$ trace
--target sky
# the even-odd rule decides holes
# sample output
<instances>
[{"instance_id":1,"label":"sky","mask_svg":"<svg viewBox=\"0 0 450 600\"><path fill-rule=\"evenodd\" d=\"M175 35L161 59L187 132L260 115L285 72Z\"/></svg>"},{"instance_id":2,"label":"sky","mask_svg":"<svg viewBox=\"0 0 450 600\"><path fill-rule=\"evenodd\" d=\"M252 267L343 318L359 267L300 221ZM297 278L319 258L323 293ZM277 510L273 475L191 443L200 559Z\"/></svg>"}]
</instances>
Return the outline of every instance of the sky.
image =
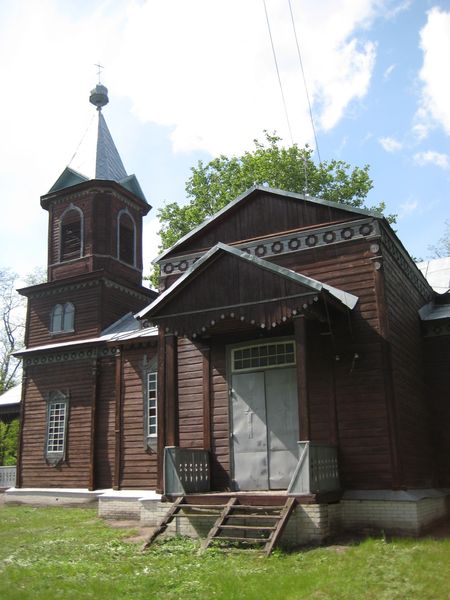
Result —
<instances>
[{"instance_id":1,"label":"sky","mask_svg":"<svg viewBox=\"0 0 450 600\"><path fill-rule=\"evenodd\" d=\"M128 173L135 173L152 208L144 223L144 272L150 272L150 262L158 253L157 210L167 202L186 203L185 184L192 166L221 154L232 155L253 149L253 139L263 139L263 131L277 132L287 144L311 145L322 160L341 159L357 167L369 164L374 186L367 200L368 207L385 201L387 214L398 214L395 230L412 256L425 259L430 255L429 246L437 243L450 216L450 0L290 0L316 129L319 154L315 144L288 0L265 0L286 108L285 112L270 40L263 0L9 0L0 0L0 72L3 80L0 101L0 195L2 211L0 222L0 267L8 267L22 276L47 262L47 215L38 202L70 163L73 167L79 155L80 141L97 113L88 100L90 90L97 84L97 63L103 65L102 82L109 90L110 104L102 110Z\"/></svg>"}]
</instances>

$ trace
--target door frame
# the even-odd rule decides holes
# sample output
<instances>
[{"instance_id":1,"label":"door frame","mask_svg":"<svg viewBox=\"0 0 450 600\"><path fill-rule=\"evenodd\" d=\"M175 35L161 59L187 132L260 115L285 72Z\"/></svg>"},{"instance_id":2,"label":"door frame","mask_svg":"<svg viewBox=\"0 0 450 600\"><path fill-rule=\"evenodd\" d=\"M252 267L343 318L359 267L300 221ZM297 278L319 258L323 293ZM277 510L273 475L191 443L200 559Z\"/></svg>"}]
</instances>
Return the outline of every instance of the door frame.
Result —
<instances>
[{"instance_id":1,"label":"door frame","mask_svg":"<svg viewBox=\"0 0 450 600\"><path fill-rule=\"evenodd\" d=\"M228 407L228 418L229 440L228 446L230 461L230 483L234 489L234 469L233 432L232 395L232 379L233 373L248 373L265 371L271 369L284 368L291 367L296 368L297 364L297 352L294 334L280 337L252 339L246 341L228 344L225 346L226 354L226 371L227 385ZM273 365L244 369L234 372L232 364L232 356L233 350L244 348L249 348L279 343L293 342L294 358L294 362L281 365Z\"/></svg>"}]
</instances>

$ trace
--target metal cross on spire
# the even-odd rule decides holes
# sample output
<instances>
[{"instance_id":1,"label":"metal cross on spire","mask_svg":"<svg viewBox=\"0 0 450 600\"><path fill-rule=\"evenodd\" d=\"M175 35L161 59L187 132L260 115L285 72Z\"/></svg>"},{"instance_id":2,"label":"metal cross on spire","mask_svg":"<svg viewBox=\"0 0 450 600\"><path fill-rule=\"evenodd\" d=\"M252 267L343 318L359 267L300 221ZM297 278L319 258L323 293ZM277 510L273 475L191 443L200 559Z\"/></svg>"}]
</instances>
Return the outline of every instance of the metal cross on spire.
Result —
<instances>
[{"instance_id":1,"label":"metal cross on spire","mask_svg":"<svg viewBox=\"0 0 450 600\"><path fill-rule=\"evenodd\" d=\"M104 67L100 64L95 64L94 66L98 67L98 73L97 71L98 79L98 83L101 84L101 72Z\"/></svg>"}]
</instances>

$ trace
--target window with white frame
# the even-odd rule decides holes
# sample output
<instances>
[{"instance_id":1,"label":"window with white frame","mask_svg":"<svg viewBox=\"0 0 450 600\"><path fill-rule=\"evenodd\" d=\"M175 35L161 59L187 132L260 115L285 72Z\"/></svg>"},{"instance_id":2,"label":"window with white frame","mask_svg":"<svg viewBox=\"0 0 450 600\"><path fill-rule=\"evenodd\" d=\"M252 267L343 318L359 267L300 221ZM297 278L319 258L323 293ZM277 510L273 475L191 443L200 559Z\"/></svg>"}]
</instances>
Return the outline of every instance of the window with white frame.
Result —
<instances>
[{"instance_id":1,"label":"window with white frame","mask_svg":"<svg viewBox=\"0 0 450 600\"><path fill-rule=\"evenodd\" d=\"M47 427L45 447L45 454L48 462L56 464L62 461L65 456L67 432L68 412L68 396L59 391L50 393L47 404Z\"/></svg>"},{"instance_id":2,"label":"window with white frame","mask_svg":"<svg viewBox=\"0 0 450 600\"><path fill-rule=\"evenodd\" d=\"M147 438L151 438L155 439L157 436L157 371L152 371L147 373L146 398L147 409L146 413Z\"/></svg>"},{"instance_id":3,"label":"window with white frame","mask_svg":"<svg viewBox=\"0 0 450 600\"><path fill-rule=\"evenodd\" d=\"M295 345L293 341L285 341L281 342L275 342L236 348L232 350L232 368L233 372L240 371L247 371L259 369L295 365Z\"/></svg>"},{"instance_id":4,"label":"window with white frame","mask_svg":"<svg viewBox=\"0 0 450 600\"><path fill-rule=\"evenodd\" d=\"M53 307L50 318L50 332L55 333L70 332L74 331L75 306L70 302L63 304L58 304Z\"/></svg>"}]
</instances>

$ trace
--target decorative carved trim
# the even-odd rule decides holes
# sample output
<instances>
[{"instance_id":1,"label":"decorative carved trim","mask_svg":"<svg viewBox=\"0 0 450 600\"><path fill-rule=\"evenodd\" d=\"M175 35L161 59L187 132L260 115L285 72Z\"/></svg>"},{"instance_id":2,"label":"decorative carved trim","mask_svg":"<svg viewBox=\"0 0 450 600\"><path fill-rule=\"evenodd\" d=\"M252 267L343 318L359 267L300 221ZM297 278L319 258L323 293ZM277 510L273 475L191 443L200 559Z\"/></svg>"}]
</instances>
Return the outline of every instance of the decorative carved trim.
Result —
<instances>
[{"instance_id":1,"label":"decorative carved trim","mask_svg":"<svg viewBox=\"0 0 450 600\"><path fill-rule=\"evenodd\" d=\"M310 249L344 243L351 240L372 239L380 236L380 227L377 219L368 218L337 225L332 225L305 230L301 230L277 237L261 238L245 244L229 244L259 258L265 258L287 254L293 252L305 251ZM198 252L193 254L174 257L160 262L161 270L160 278L176 274L182 274L202 256L205 252Z\"/></svg>"},{"instance_id":2,"label":"decorative carved trim","mask_svg":"<svg viewBox=\"0 0 450 600\"><path fill-rule=\"evenodd\" d=\"M31 357L24 357L23 362L25 367L40 365L47 365L63 363L79 360L86 360L111 356L115 355L117 348L113 347L91 348L93 347L85 349L69 350L62 350L55 352L36 355Z\"/></svg>"},{"instance_id":3,"label":"decorative carved trim","mask_svg":"<svg viewBox=\"0 0 450 600\"><path fill-rule=\"evenodd\" d=\"M98 279L62 285L30 294L28 297L33 299L37 298L41 298L53 295L59 295L61 292L85 289L95 287L99 285L103 282L106 287L119 290L125 294L144 300L142 301L150 302L151 298L145 294L139 292L106 278Z\"/></svg>"},{"instance_id":4,"label":"decorative carved trim","mask_svg":"<svg viewBox=\"0 0 450 600\"><path fill-rule=\"evenodd\" d=\"M384 247L403 272L414 285L422 294L427 302L433 298L434 293L417 267L415 267L412 259L401 245L393 239L387 230L383 227L381 230L381 240Z\"/></svg>"},{"instance_id":5,"label":"decorative carved trim","mask_svg":"<svg viewBox=\"0 0 450 600\"><path fill-rule=\"evenodd\" d=\"M448 335L450 336L450 320L440 320L428 321L423 323L423 329L424 337L438 337Z\"/></svg>"}]
</instances>

